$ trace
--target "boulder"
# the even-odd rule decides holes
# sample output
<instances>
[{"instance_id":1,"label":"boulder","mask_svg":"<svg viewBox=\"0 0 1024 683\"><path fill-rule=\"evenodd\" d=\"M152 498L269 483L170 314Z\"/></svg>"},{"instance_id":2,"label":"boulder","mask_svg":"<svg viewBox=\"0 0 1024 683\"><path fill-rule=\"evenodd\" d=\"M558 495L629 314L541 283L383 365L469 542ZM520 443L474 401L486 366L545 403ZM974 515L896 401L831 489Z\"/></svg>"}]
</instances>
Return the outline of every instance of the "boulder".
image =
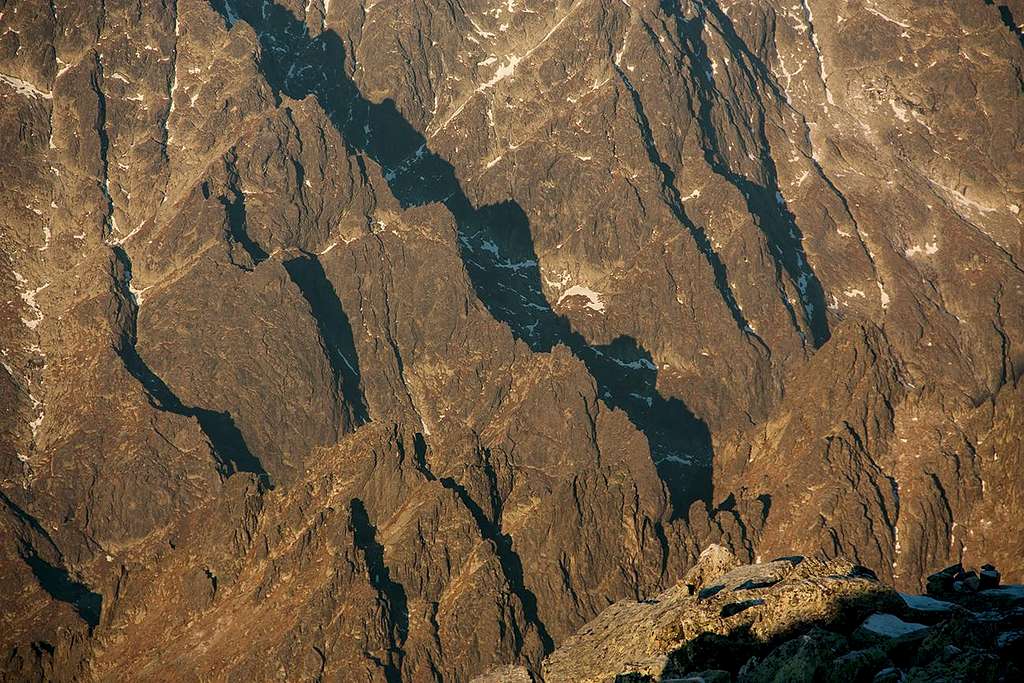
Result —
<instances>
[{"instance_id":1,"label":"boulder","mask_svg":"<svg viewBox=\"0 0 1024 683\"><path fill-rule=\"evenodd\" d=\"M947 594L952 590L954 578L963 572L963 564L957 563L946 568L927 577L926 584L926 590L928 594L942 596Z\"/></svg>"},{"instance_id":2,"label":"boulder","mask_svg":"<svg viewBox=\"0 0 1024 683\"><path fill-rule=\"evenodd\" d=\"M830 668L832 660L849 648L846 638L838 634L818 628L814 628L806 634L782 643L761 660L751 659L738 674L738 683L812 683L821 679Z\"/></svg>"},{"instance_id":3,"label":"boulder","mask_svg":"<svg viewBox=\"0 0 1024 683\"><path fill-rule=\"evenodd\" d=\"M849 652L834 660L829 667L824 679L825 683L862 683L873 680L874 674L892 664L886 653L881 647L873 647Z\"/></svg>"},{"instance_id":4,"label":"boulder","mask_svg":"<svg viewBox=\"0 0 1024 683\"><path fill-rule=\"evenodd\" d=\"M982 566L980 573L980 589L986 589L995 588L999 586L1001 575L992 564L987 564Z\"/></svg>"},{"instance_id":5,"label":"boulder","mask_svg":"<svg viewBox=\"0 0 1024 683\"><path fill-rule=\"evenodd\" d=\"M904 678L903 672L894 667L888 667L878 672L872 680L872 683L903 683Z\"/></svg>"},{"instance_id":6,"label":"boulder","mask_svg":"<svg viewBox=\"0 0 1024 683\"><path fill-rule=\"evenodd\" d=\"M933 623L947 617L955 610L960 608L952 602L936 599L928 596L900 593L899 595L905 606L903 613L910 618L928 623Z\"/></svg>"},{"instance_id":7,"label":"boulder","mask_svg":"<svg viewBox=\"0 0 1024 683\"><path fill-rule=\"evenodd\" d=\"M893 614L878 613L870 616L854 631L852 638L855 643L866 645L876 645L881 647L891 654L898 652L905 652L908 645L915 645L926 637L929 627L923 624L904 621Z\"/></svg>"},{"instance_id":8,"label":"boulder","mask_svg":"<svg viewBox=\"0 0 1024 683\"><path fill-rule=\"evenodd\" d=\"M731 551L720 545L712 544L702 551L695 565L690 569L681 582L688 587L690 594L695 594L701 591L707 586L741 564Z\"/></svg>"}]
</instances>

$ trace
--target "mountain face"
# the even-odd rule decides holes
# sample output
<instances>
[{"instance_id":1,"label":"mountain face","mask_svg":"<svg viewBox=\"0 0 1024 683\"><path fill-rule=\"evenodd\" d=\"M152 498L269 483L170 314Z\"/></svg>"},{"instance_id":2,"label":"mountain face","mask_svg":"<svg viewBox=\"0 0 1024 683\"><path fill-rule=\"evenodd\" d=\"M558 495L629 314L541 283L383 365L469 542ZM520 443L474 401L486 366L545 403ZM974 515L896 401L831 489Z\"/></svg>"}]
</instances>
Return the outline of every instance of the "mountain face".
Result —
<instances>
[{"instance_id":1,"label":"mountain face","mask_svg":"<svg viewBox=\"0 0 1024 683\"><path fill-rule=\"evenodd\" d=\"M751 561L796 553L861 562L906 591L946 564L994 562L1011 583L1024 581L1024 36L1024 2L872 0L403 0L0 0L0 433L0 666L11 680L464 680L502 664L519 664L538 674L543 657L614 601L655 596L676 583L710 542Z\"/></svg>"}]
</instances>

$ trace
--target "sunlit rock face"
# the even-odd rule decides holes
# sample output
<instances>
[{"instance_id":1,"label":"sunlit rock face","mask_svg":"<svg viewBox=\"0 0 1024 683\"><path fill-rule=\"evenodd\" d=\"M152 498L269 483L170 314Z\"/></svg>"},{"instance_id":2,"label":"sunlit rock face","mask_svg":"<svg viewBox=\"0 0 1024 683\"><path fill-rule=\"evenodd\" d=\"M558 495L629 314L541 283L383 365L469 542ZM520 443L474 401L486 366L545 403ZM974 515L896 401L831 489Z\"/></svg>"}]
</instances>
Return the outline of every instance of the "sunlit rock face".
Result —
<instances>
[{"instance_id":1,"label":"sunlit rock face","mask_svg":"<svg viewBox=\"0 0 1024 683\"><path fill-rule=\"evenodd\" d=\"M1020 608L1024 601L1024 585L1001 585L998 571L990 564L979 571L967 570L959 563L928 577L928 596L897 592L866 567L838 558L824 562L795 555L741 567L723 546L710 545L682 581L660 595L639 602L625 599L612 605L562 643L542 662L543 679L546 683L624 681L688 681L754 683L779 680L794 681L894 680L943 681L966 679L993 683L1020 675L1023 659L1021 653ZM512 665L494 669L484 681L516 682L529 679L530 672L524 667Z\"/></svg>"},{"instance_id":2,"label":"sunlit rock face","mask_svg":"<svg viewBox=\"0 0 1024 683\"><path fill-rule=\"evenodd\" d=\"M0 9L0 437L0 660L14 679L145 678L461 680L509 664L540 673L543 657L614 601L659 595L683 576L709 542L728 547L745 561L791 555L852 558L906 592L939 567L992 561L1010 582L1023 579L1024 287L1024 81L1023 4L966 0L942 3L851 1L464 0L456 4L338 0L169 0L165 2L25 0Z\"/></svg>"}]
</instances>

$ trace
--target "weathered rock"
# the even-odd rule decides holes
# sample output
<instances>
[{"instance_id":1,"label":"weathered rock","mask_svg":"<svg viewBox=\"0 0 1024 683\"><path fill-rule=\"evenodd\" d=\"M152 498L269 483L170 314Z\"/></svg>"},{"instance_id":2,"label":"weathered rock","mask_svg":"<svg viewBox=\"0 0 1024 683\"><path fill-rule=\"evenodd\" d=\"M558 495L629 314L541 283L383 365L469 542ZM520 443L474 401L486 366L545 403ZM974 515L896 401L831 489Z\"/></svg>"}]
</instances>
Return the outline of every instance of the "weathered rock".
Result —
<instances>
[{"instance_id":1,"label":"weathered rock","mask_svg":"<svg viewBox=\"0 0 1024 683\"><path fill-rule=\"evenodd\" d=\"M782 643L762 659L753 659L740 670L737 679L739 683L782 683L787 680L796 683L811 683L822 679L831 669L832 661L848 650L848 644L845 638L837 634L817 628L813 628L807 633Z\"/></svg>"},{"instance_id":2,"label":"weathered rock","mask_svg":"<svg viewBox=\"0 0 1024 683\"><path fill-rule=\"evenodd\" d=\"M980 589L986 589L995 588L999 586L1001 575L992 564L987 564L982 566L980 573Z\"/></svg>"},{"instance_id":3,"label":"weathered rock","mask_svg":"<svg viewBox=\"0 0 1024 683\"><path fill-rule=\"evenodd\" d=\"M777 562L735 568L718 580L723 590L702 600L677 586L654 600L617 603L600 614L543 661L545 681L609 681L688 680L709 669L725 671L732 681L826 681L838 683L915 680L966 680L967 662L977 663L980 680L988 680L995 661L1004 671L1016 671L1022 658L1014 647L1024 625L1024 613L1011 606L993 607L978 594L961 594L954 603L896 593L882 585L873 574L852 563L806 560L782 572ZM727 590L723 587L758 576L774 577L759 588ZM926 614L929 625L905 621L898 614Z\"/></svg>"},{"instance_id":4,"label":"weathered rock","mask_svg":"<svg viewBox=\"0 0 1024 683\"><path fill-rule=\"evenodd\" d=\"M797 559L782 559L763 564L757 564L738 567L721 575L712 581L698 594L702 599L712 596L721 591L730 591L751 590L770 587L781 581L792 572L793 568L803 560Z\"/></svg>"},{"instance_id":5,"label":"weathered rock","mask_svg":"<svg viewBox=\"0 0 1024 683\"><path fill-rule=\"evenodd\" d=\"M1020 2L955 2L480 0L453 3L302 0L18 0L0 9L0 407L0 660L14 678L109 679L127 671L139 678L463 680L510 662L537 672L544 656L611 604L666 592L713 542L745 561L788 553L856 557L903 591L916 591L933 567L992 559L1011 582L1023 578L1024 276ZM793 613L829 613L834 603L798 592L795 581L825 581L807 560L789 575L724 583L694 623L716 635L694 658L724 659L731 623L785 629L777 600L722 617L722 609L776 591L802 603ZM1001 609L1015 597L983 590L958 596ZM697 593L717 584L710 568L694 578Z\"/></svg>"},{"instance_id":6,"label":"weathered rock","mask_svg":"<svg viewBox=\"0 0 1024 683\"><path fill-rule=\"evenodd\" d=\"M864 683L874 679L876 673L887 667L890 663L889 657L883 648L873 647L849 652L833 660L827 667L822 680L832 683Z\"/></svg>"},{"instance_id":7,"label":"weathered rock","mask_svg":"<svg viewBox=\"0 0 1024 683\"><path fill-rule=\"evenodd\" d=\"M765 604L763 599L756 598L753 599L730 603L727 604L722 607L720 614L724 619L735 615L750 608Z\"/></svg>"},{"instance_id":8,"label":"weathered rock","mask_svg":"<svg viewBox=\"0 0 1024 683\"><path fill-rule=\"evenodd\" d=\"M696 594L701 592L727 573L741 564L732 552L723 546L716 544L711 544L701 552L695 564L687 573L682 580L691 594Z\"/></svg>"}]
</instances>

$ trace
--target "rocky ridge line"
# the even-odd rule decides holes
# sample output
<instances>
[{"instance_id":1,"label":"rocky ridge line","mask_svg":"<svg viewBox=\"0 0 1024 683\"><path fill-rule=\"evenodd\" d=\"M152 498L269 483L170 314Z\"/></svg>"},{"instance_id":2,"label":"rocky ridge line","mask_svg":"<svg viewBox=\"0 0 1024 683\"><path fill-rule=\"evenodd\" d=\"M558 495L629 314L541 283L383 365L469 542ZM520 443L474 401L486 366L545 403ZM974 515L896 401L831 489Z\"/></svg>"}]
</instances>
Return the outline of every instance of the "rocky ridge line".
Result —
<instances>
[{"instance_id":1,"label":"rocky ridge line","mask_svg":"<svg viewBox=\"0 0 1024 683\"><path fill-rule=\"evenodd\" d=\"M989 564L976 573L956 564L929 577L927 595L903 594L880 582L872 570L841 559L822 561L797 556L744 566L726 548L712 544L682 581L653 600L617 602L565 641L544 660L541 677L534 677L524 668L502 667L475 679L475 683L516 683L540 680L550 683L642 683L658 681L677 683L847 683L1006 682L1020 680L1024 668L1024 585L1000 585L1000 573Z\"/></svg>"}]
</instances>

